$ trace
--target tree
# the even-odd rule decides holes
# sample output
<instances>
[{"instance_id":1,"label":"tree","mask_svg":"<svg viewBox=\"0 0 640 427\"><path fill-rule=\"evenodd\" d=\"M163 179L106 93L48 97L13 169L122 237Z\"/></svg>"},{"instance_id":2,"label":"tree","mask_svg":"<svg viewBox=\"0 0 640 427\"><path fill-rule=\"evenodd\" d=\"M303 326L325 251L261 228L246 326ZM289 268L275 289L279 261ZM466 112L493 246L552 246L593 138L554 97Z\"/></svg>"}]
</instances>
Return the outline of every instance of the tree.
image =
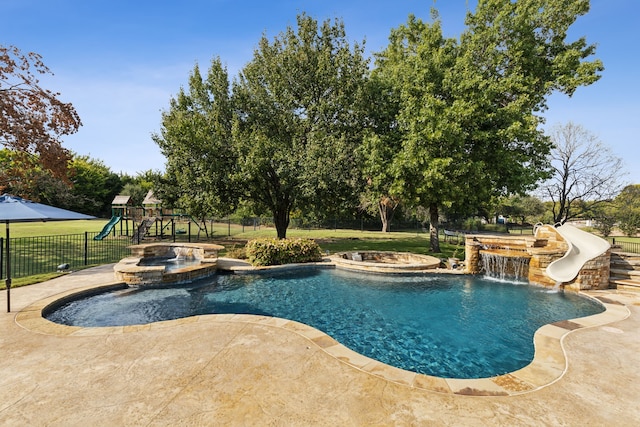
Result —
<instances>
[{"instance_id":1,"label":"tree","mask_svg":"<svg viewBox=\"0 0 640 427\"><path fill-rule=\"evenodd\" d=\"M637 235L640 229L640 184L626 186L615 199L614 202L617 208L616 218L618 219L620 229L628 236L631 237Z\"/></svg>"},{"instance_id":2,"label":"tree","mask_svg":"<svg viewBox=\"0 0 640 427\"><path fill-rule=\"evenodd\" d=\"M96 216L104 216L109 214L112 200L122 187L120 177L108 169L101 161L73 154L68 164L66 177L55 177L51 171L41 167L40 156L6 149L1 149L0 154L0 172L6 179L5 191L19 195L30 200L41 202L58 207L82 212ZM29 172L16 176L8 171L16 171L19 167Z\"/></svg>"},{"instance_id":3,"label":"tree","mask_svg":"<svg viewBox=\"0 0 640 427\"><path fill-rule=\"evenodd\" d=\"M265 209L273 214L278 237L285 239L291 212L295 210L331 213L354 201L361 182L355 152L361 142L364 113L363 99L364 85L368 72L368 62L363 56L363 48L356 43L352 48L347 40L343 24L337 20L323 22L321 26L312 18L303 14L297 18L297 32L290 27L271 42L265 36L261 39L251 62L245 66L233 87L233 95L238 114L238 125L235 129L234 141L238 150L239 176L246 190L245 197L255 203L258 210Z\"/></svg>"},{"instance_id":4,"label":"tree","mask_svg":"<svg viewBox=\"0 0 640 427\"><path fill-rule=\"evenodd\" d=\"M0 191L17 195L37 202L41 201L41 194L43 187L50 188L55 193L62 195L71 192L67 183L63 183L52 185L55 181L61 181L53 177L51 172L42 168L38 156L29 153L21 152L4 148L0 150L0 175L2 178L2 185L0 185Z\"/></svg>"},{"instance_id":5,"label":"tree","mask_svg":"<svg viewBox=\"0 0 640 427\"><path fill-rule=\"evenodd\" d=\"M134 206L142 206L145 199L150 190L153 190L154 195L158 196L157 187L158 183L165 178L165 174L152 170L148 170L138 173L134 176L125 175L121 177L122 187L118 194L130 196L130 203ZM171 206L163 198L159 198L162 200L163 206Z\"/></svg>"},{"instance_id":6,"label":"tree","mask_svg":"<svg viewBox=\"0 0 640 427\"><path fill-rule=\"evenodd\" d=\"M613 155L610 149L606 146L595 136L579 125L570 122L563 125L556 125L549 132L554 145L551 155L551 161L553 173L550 179L543 183L540 188L544 198L549 198L552 202L553 223L564 223L569 220L583 215L600 204L610 201L620 191L623 166L621 159Z\"/></svg>"},{"instance_id":7,"label":"tree","mask_svg":"<svg viewBox=\"0 0 640 427\"><path fill-rule=\"evenodd\" d=\"M403 201L428 208L430 213L430 243L432 252L439 252L438 227L439 209L446 208L456 212L477 210L493 198L529 190L546 174L550 143L539 127L543 120L538 114L546 109L546 98L556 90L571 96L577 87L595 82L602 67L600 61L584 61L596 50L583 39L570 43L565 42L567 30L577 17L588 11L588 2L556 0L479 0L475 13L468 13L466 20L467 28L458 40L444 37L435 11L433 24L426 24L411 15L407 24L391 31L389 46L379 56L376 64L401 99L396 122L402 134L401 148L393 158L394 182L392 189Z\"/></svg>"},{"instance_id":8,"label":"tree","mask_svg":"<svg viewBox=\"0 0 640 427\"><path fill-rule=\"evenodd\" d=\"M0 46L0 144L9 149L37 155L43 168L50 171L55 177L65 179L67 163L71 155L61 144L61 136L75 133L81 125L81 120L72 105L58 100L59 94L41 87L36 74L53 74L44 64L40 55L32 52L24 55L16 46Z\"/></svg>"},{"instance_id":9,"label":"tree","mask_svg":"<svg viewBox=\"0 0 640 427\"><path fill-rule=\"evenodd\" d=\"M501 214L505 216L516 217L523 226L526 221L531 222L538 222L545 209L543 202L537 198L529 195L522 196L518 195L514 195L503 200L499 207Z\"/></svg>"},{"instance_id":10,"label":"tree","mask_svg":"<svg viewBox=\"0 0 640 427\"><path fill-rule=\"evenodd\" d=\"M594 220L594 226L604 237L608 237L612 232L616 222L616 211L614 203L604 203L596 206L590 210L590 214Z\"/></svg>"},{"instance_id":11,"label":"tree","mask_svg":"<svg viewBox=\"0 0 640 427\"><path fill-rule=\"evenodd\" d=\"M391 97L399 100L394 120L389 122L391 129L384 129L377 148L371 153L380 152L386 148L385 155L379 157L385 176L392 176L388 191L393 196L400 198L411 206L422 206L429 210L431 250L439 253L438 233L439 207L450 199L457 187L451 184L455 181L454 176L461 173L466 164L460 156L460 150L453 148L460 142L459 131L448 115L452 100L445 82L455 63L458 47L455 40L443 38L439 21L430 26L410 15L407 25L391 31L388 48L377 56L376 74L395 94ZM385 138L391 132L392 138ZM377 142L374 138L368 141Z\"/></svg>"},{"instance_id":12,"label":"tree","mask_svg":"<svg viewBox=\"0 0 640 427\"><path fill-rule=\"evenodd\" d=\"M204 80L197 65L189 77L188 91L181 88L176 98L171 100L169 110L163 113L161 133L153 135L154 141L158 144L167 160L165 176L156 183L157 196L170 206L185 208L191 215L200 218L213 214L225 215L231 212L237 204L239 195L236 185L235 176L237 172L237 156L232 134L232 129L234 114L230 92L228 74L220 59L215 57Z\"/></svg>"},{"instance_id":13,"label":"tree","mask_svg":"<svg viewBox=\"0 0 640 427\"><path fill-rule=\"evenodd\" d=\"M391 191L394 180L394 173L390 166L393 158L400 149L402 140L396 117L399 107L399 98L386 78L381 73L382 68L375 68L367 84L367 125L363 141L357 152L363 169L363 175L367 180L360 197L360 208L379 216L382 224L382 232L389 232L391 222L401 202L400 198Z\"/></svg>"},{"instance_id":14,"label":"tree","mask_svg":"<svg viewBox=\"0 0 640 427\"><path fill-rule=\"evenodd\" d=\"M82 156L74 155L69 164L69 173L72 186L71 192L74 197L72 201L64 206L68 209L80 211L96 216L104 217L110 215L111 211L111 204L114 198L122 190L122 184L120 176L114 173L100 160L92 159L88 156Z\"/></svg>"},{"instance_id":15,"label":"tree","mask_svg":"<svg viewBox=\"0 0 640 427\"><path fill-rule=\"evenodd\" d=\"M4 169L0 173L8 179L4 191L19 195L30 200L41 202L61 208L79 211L96 216L103 216L109 214L111 202L122 186L118 175L111 172L101 161L73 154L69 161L65 178L54 176L52 172L42 167L39 156L11 150L3 149L0 153L0 168ZM29 172L23 175L15 176L6 171L17 170L16 161L18 166Z\"/></svg>"}]
</instances>

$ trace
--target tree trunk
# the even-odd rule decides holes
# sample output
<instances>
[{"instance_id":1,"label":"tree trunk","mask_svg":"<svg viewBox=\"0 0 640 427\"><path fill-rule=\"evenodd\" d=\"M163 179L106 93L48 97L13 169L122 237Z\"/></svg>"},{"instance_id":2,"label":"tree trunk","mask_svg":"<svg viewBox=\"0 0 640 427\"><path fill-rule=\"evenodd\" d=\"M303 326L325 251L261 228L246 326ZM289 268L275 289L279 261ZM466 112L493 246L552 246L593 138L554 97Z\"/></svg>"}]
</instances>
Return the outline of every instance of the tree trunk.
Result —
<instances>
[{"instance_id":1,"label":"tree trunk","mask_svg":"<svg viewBox=\"0 0 640 427\"><path fill-rule=\"evenodd\" d=\"M380 230L384 233L390 232L390 225L386 210L382 208L380 210L380 216L382 224L382 230Z\"/></svg>"},{"instance_id":2,"label":"tree trunk","mask_svg":"<svg viewBox=\"0 0 640 427\"><path fill-rule=\"evenodd\" d=\"M279 207L273 211L274 221L277 233L277 237L280 239L285 239L288 226L290 222L289 208Z\"/></svg>"},{"instance_id":3,"label":"tree trunk","mask_svg":"<svg viewBox=\"0 0 640 427\"><path fill-rule=\"evenodd\" d=\"M389 197L383 197L378 203L380 217L382 224L382 233L390 232L390 224L396 209L398 203L394 203Z\"/></svg>"},{"instance_id":4,"label":"tree trunk","mask_svg":"<svg viewBox=\"0 0 640 427\"><path fill-rule=\"evenodd\" d=\"M430 250L434 253L440 253L439 240L439 221L438 204L432 204L429 206L430 222Z\"/></svg>"},{"instance_id":5,"label":"tree trunk","mask_svg":"<svg viewBox=\"0 0 640 427\"><path fill-rule=\"evenodd\" d=\"M206 220L207 219L203 217L199 220L203 223L203 227L205 232L206 237L209 238L210 236L209 230L207 226ZM197 224L200 231L202 229L199 224ZM201 231L197 232L200 233L200 232Z\"/></svg>"}]
</instances>

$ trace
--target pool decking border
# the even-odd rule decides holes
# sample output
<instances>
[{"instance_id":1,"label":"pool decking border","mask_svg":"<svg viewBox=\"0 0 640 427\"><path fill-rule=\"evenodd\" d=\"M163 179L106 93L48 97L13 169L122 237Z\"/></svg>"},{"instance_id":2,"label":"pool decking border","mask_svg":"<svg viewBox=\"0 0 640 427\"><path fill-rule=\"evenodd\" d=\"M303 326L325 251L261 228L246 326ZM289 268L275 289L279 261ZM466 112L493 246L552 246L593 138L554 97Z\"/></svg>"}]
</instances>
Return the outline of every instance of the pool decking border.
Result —
<instances>
[{"instance_id":1,"label":"pool decking border","mask_svg":"<svg viewBox=\"0 0 640 427\"><path fill-rule=\"evenodd\" d=\"M598 300L605 308L604 312L595 315L548 324L537 330L534 336L535 354L530 364L516 371L494 377L474 379L461 379L434 377L397 368L367 357L351 350L320 330L293 320L263 316L240 314L220 314L202 315L141 325L86 328L56 324L44 318L42 314L52 307L80 295L87 295L123 286L122 282L114 282L78 288L39 300L27 306L16 314L15 322L24 328L41 334L67 336L90 336L132 333L142 330L150 330L197 322L227 322L257 324L280 329L304 337L311 343L341 362L358 370L397 384L442 393L477 396L511 396L535 391L550 385L559 380L567 372L568 358L562 341L573 331L600 326L626 319L630 314L628 308L604 297L599 297L580 292L587 297ZM329 263L299 264L255 269L235 260L224 259L220 266L240 274L261 273L313 267L334 267Z\"/></svg>"}]
</instances>

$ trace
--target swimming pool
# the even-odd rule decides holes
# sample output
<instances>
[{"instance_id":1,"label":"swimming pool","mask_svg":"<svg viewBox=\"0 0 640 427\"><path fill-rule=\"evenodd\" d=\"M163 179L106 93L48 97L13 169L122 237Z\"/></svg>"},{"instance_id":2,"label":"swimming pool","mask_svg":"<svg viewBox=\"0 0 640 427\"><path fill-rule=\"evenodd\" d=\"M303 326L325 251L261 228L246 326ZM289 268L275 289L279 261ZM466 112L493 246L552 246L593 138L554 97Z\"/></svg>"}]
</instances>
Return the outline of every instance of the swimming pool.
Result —
<instances>
[{"instance_id":1,"label":"swimming pool","mask_svg":"<svg viewBox=\"0 0 640 427\"><path fill-rule=\"evenodd\" d=\"M171 258L161 257L157 257L153 258L144 258L137 264L140 266L165 266L165 272L171 272L182 269L186 267L196 266L201 264L201 259L193 257L175 257Z\"/></svg>"},{"instance_id":2,"label":"swimming pool","mask_svg":"<svg viewBox=\"0 0 640 427\"><path fill-rule=\"evenodd\" d=\"M221 274L193 284L158 288L132 288L100 294L70 302L45 315L49 320L59 323L86 327L140 324L210 313L234 313L267 315L299 321L323 331L354 351L393 366L423 374L453 378L478 378L494 376L519 369L530 363L534 355L533 334L543 324L595 314L605 310L601 304L572 293L553 292L545 288L518 283L495 281L476 276L425 275L415 276L394 276L362 274L338 270L314 269L270 275L243 275Z\"/></svg>"}]
</instances>

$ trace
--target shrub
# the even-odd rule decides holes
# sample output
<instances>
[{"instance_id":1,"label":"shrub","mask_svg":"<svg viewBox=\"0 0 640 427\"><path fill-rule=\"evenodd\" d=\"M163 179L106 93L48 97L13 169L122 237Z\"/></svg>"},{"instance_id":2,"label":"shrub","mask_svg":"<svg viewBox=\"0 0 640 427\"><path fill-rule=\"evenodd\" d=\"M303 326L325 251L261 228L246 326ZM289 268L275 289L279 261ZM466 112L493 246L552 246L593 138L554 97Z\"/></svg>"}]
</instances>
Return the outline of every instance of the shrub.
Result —
<instances>
[{"instance_id":1,"label":"shrub","mask_svg":"<svg viewBox=\"0 0 640 427\"><path fill-rule=\"evenodd\" d=\"M313 262L320 261L322 257L320 248L315 241L308 239L274 239L257 239L248 242L245 248L246 254L250 263L257 266L282 265L280 264Z\"/></svg>"},{"instance_id":2,"label":"shrub","mask_svg":"<svg viewBox=\"0 0 640 427\"><path fill-rule=\"evenodd\" d=\"M232 247L226 250L225 255L226 256L230 258L241 259L246 259L247 257L246 252L244 247L236 247L234 244Z\"/></svg>"}]
</instances>

